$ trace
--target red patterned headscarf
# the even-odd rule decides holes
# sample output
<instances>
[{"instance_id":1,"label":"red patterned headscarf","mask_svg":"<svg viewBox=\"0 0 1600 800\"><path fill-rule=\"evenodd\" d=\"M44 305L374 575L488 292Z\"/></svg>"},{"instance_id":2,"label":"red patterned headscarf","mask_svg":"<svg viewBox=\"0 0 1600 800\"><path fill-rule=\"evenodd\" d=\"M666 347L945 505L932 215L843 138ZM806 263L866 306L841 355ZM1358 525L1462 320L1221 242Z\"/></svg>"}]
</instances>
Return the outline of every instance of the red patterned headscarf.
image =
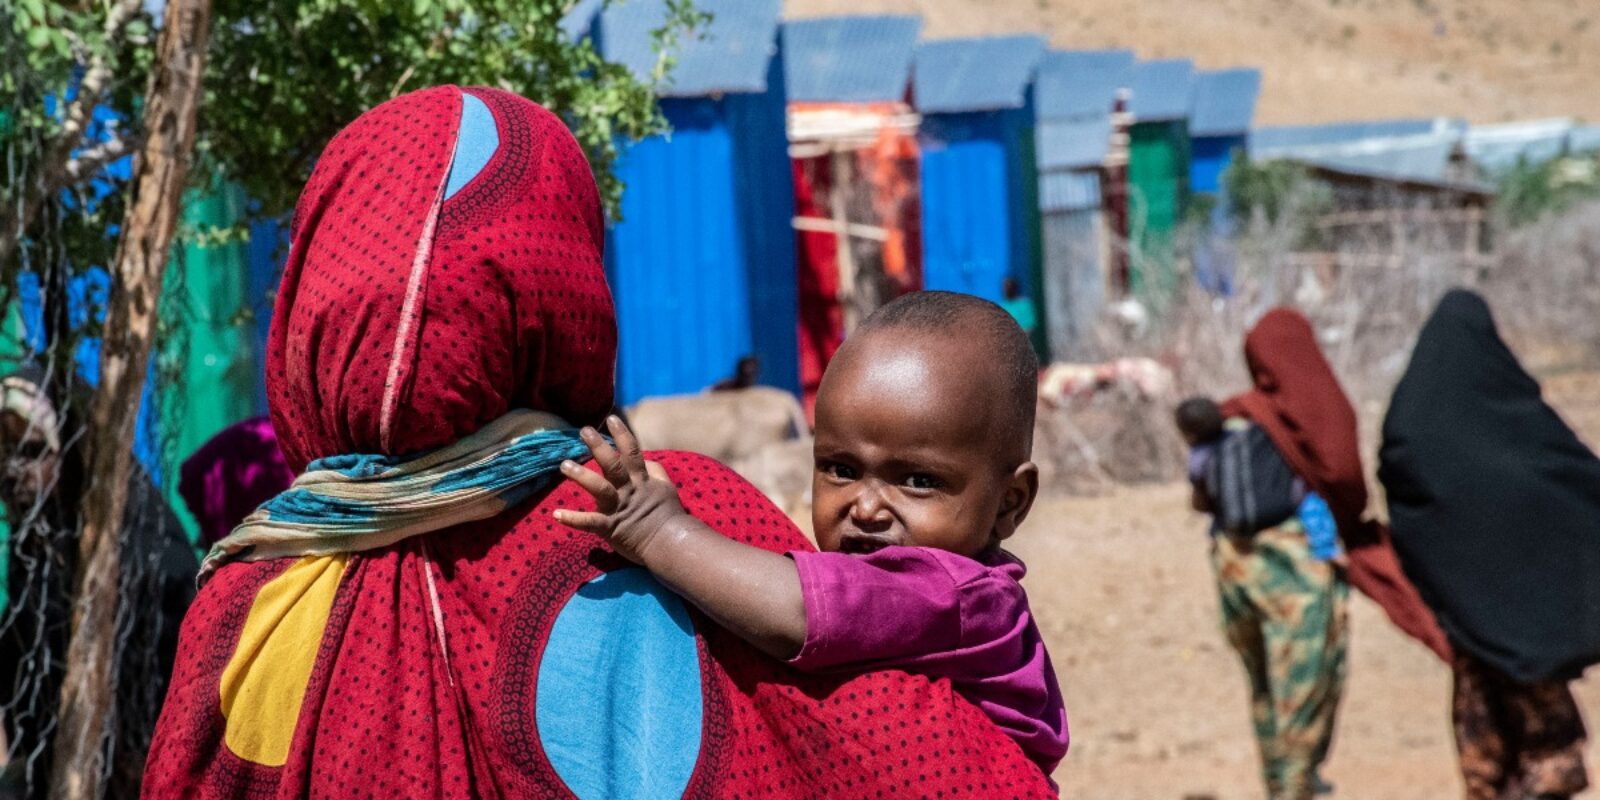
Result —
<instances>
[{"instance_id":1,"label":"red patterned headscarf","mask_svg":"<svg viewBox=\"0 0 1600 800\"><path fill-rule=\"evenodd\" d=\"M283 451L297 471L318 457L347 453L403 455L454 442L515 407L553 412L576 424L596 422L611 406L617 329L602 266L603 217L589 166L577 143L557 116L525 99L494 89L443 86L414 93L369 111L337 135L323 153L295 211L291 247L271 329L267 369L269 401ZM492 115L494 147L464 147L437 131L457 131L484 111Z\"/></svg>"},{"instance_id":2,"label":"red patterned headscarf","mask_svg":"<svg viewBox=\"0 0 1600 800\"><path fill-rule=\"evenodd\" d=\"M1266 314L1245 337L1244 351L1254 388L1223 403L1223 414L1248 418L1266 432L1291 469L1329 503L1349 559L1348 580L1377 603L1397 626L1449 662L1451 647L1434 617L1402 570L1386 527L1364 516L1369 496L1360 455L1357 414L1318 345L1310 321L1293 309L1275 308Z\"/></svg>"}]
</instances>

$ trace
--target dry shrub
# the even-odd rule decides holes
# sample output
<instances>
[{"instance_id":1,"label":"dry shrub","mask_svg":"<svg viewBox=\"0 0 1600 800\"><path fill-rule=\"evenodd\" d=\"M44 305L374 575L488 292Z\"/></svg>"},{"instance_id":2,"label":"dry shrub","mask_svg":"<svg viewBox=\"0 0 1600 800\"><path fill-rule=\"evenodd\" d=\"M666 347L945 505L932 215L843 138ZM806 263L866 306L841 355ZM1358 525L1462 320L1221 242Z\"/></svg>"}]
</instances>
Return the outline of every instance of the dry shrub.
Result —
<instances>
[{"instance_id":1,"label":"dry shrub","mask_svg":"<svg viewBox=\"0 0 1600 800\"><path fill-rule=\"evenodd\" d=\"M1505 234L1496 266L1484 275L1481 288L1493 308L1506 338L1532 372L1539 373L1596 367L1600 349L1600 201L1593 201Z\"/></svg>"},{"instance_id":2,"label":"dry shrub","mask_svg":"<svg viewBox=\"0 0 1600 800\"><path fill-rule=\"evenodd\" d=\"M1056 405L1040 404L1035 432L1035 461L1040 467L1043 490L1077 495L1105 493L1118 484L1165 482L1181 477L1185 460L1184 446L1171 422L1172 397L1149 397L1120 385Z\"/></svg>"},{"instance_id":3,"label":"dry shrub","mask_svg":"<svg viewBox=\"0 0 1600 800\"><path fill-rule=\"evenodd\" d=\"M1600 202L1593 202L1518 229L1491 220L1484 233L1495 246L1480 256L1469 255L1460 223L1429 221L1427 213L1396 213L1393 222L1356 230L1323 231L1315 249L1305 249L1307 220L1289 213L1270 223L1258 216L1242 233L1227 240L1203 240L1192 232L1179 240L1177 289L1172 296L1142 303L1144 308L1162 307L1161 313L1135 323L1109 309L1101 324L1094 350L1101 359L1146 355L1172 368L1178 385L1175 397L1155 402L1115 394L1042 415L1036 448L1050 489L1073 492L1097 491L1114 483L1177 478L1183 463L1168 456L1177 446L1170 417L1172 403L1196 393L1221 399L1249 387L1242 352L1243 336L1262 314L1280 304L1297 308L1312 321L1326 355L1358 410L1366 453L1372 457L1389 395L1407 365L1417 333L1441 295L1457 285L1481 291L1495 312L1504 336L1535 375L1600 365ZM1232 291L1224 297L1200 288L1192 278L1193 253L1202 246L1232 266Z\"/></svg>"}]
</instances>

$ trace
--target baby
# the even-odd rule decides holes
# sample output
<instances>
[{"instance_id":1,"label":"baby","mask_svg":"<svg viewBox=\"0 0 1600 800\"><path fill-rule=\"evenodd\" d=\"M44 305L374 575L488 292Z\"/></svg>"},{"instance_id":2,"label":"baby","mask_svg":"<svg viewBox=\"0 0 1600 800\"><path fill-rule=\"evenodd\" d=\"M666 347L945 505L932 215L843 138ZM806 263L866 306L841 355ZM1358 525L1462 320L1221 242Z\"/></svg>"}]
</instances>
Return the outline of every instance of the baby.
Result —
<instances>
[{"instance_id":1,"label":"baby","mask_svg":"<svg viewBox=\"0 0 1600 800\"><path fill-rule=\"evenodd\" d=\"M1212 505L1204 484L1204 478L1218 445L1225 434L1224 420L1218 405L1209 398L1196 396L1186 399L1177 406L1174 414L1176 426L1190 451L1188 461L1188 477L1191 483L1191 505L1197 511L1208 513L1212 511Z\"/></svg>"},{"instance_id":2,"label":"baby","mask_svg":"<svg viewBox=\"0 0 1600 800\"><path fill-rule=\"evenodd\" d=\"M1219 498L1211 496L1206 477L1224 439L1232 435L1241 434L1251 427L1247 421L1240 419L1227 419L1216 402L1206 397L1196 396L1185 400L1176 407L1174 415L1176 427L1190 449L1188 475L1191 485L1191 505L1197 511L1214 515L1210 533L1221 534ZM1324 561L1337 559L1341 553L1336 526L1331 510L1320 496L1308 488L1303 480L1297 476L1293 478L1291 489L1296 506L1294 515L1287 523L1297 527L1305 534L1313 556Z\"/></svg>"},{"instance_id":3,"label":"baby","mask_svg":"<svg viewBox=\"0 0 1600 800\"><path fill-rule=\"evenodd\" d=\"M601 470L600 474L568 461L562 471L595 497L598 512L557 511L559 522L603 536L619 553L640 564L722 626L800 670L856 671L899 669L951 680L953 687L990 717L1048 774L1068 750L1067 718L1055 675L1019 581L1026 570L1000 544L1018 531L1038 491L1038 470L1030 460L1038 362L1020 327L999 306L971 296L931 291L903 296L871 315L838 351L821 382L816 405L813 523L820 552L797 551L782 555L728 540L683 510L673 484L656 464L644 462L632 433L617 418L608 419L615 449L591 428L582 432Z\"/></svg>"}]
</instances>

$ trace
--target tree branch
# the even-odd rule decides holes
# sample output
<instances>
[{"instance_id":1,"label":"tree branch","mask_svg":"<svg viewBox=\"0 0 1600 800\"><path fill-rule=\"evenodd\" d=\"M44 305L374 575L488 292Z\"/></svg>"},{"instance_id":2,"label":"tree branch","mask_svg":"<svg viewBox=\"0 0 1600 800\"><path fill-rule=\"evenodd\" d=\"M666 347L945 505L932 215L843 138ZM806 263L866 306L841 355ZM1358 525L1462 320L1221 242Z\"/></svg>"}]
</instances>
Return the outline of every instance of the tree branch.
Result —
<instances>
[{"instance_id":1,"label":"tree branch","mask_svg":"<svg viewBox=\"0 0 1600 800\"><path fill-rule=\"evenodd\" d=\"M46 174L59 180L63 168L86 131L94 109L99 103L105 88L112 76L112 69L108 61L108 54L114 51L127 25L143 6L141 0L119 0L109 11L103 27L106 46L99 51L92 53L74 99L68 104L62 129L52 150L52 163L47 165ZM56 190L61 186L46 186L45 195ZM51 165L60 165L55 172L48 169Z\"/></svg>"},{"instance_id":2,"label":"tree branch","mask_svg":"<svg viewBox=\"0 0 1600 800\"><path fill-rule=\"evenodd\" d=\"M128 24L143 6L141 0L118 0L109 10L103 26L105 47L91 54L73 100L66 105L61 128L54 140L47 148L36 180L25 190L17 208L10 205L0 206L0 219L7 223L15 219L15 226L7 224L0 228L0 265L7 263L24 232L31 226L40 206L46 198L65 187L70 179L66 169L92 118L94 108L99 104L107 84L114 74L107 55L114 52Z\"/></svg>"},{"instance_id":3,"label":"tree branch","mask_svg":"<svg viewBox=\"0 0 1600 800\"><path fill-rule=\"evenodd\" d=\"M63 170L66 178L61 188L89 177L107 165L133 152L140 142L124 137L119 137L81 150L66 163Z\"/></svg>"}]
</instances>

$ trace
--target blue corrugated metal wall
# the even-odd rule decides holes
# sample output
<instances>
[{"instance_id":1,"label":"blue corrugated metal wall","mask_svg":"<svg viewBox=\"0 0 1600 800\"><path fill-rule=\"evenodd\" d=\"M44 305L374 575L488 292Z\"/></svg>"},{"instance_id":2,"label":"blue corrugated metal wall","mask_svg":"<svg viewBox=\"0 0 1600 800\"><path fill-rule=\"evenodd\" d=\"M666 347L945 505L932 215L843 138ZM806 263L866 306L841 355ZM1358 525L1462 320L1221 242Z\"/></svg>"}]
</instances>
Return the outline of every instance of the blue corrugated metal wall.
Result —
<instances>
[{"instance_id":1,"label":"blue corrugated metal wall","mask_svg":"<svg viewBox=\"0 0 1600 800\"><path fill-rule=\"evenodd\" d=\"M1243 135L1225 136L1195 137L1191 141L1190 191L1201 194L1220 194L1222 189L1222 177L1237 152L1243 152L1247 146L1247 137Z\"/></svg>"},{"instance_id":2,"label":"blue corrugated metal wall","mask_svg":"<svg viewBox=\"0 0 1600 800\"><path fill-rule=\"evenodd\" d=\"M761 359L761 383L799 393L798 286L796 244L793 226L794 206L793 176L788 151L784 53L780 50L770 61L767 79L768 91L758 95L728 95L724 101L731 130L735 131L735 173L740 229L744 239L748 266L753 350ZM724 374L731 372L732 363L723 366Z\"/></svg>"},{"instance_id":3,"label":"blue corrugated metal wall","mask_svg":"<svg viewBox=\"0 0 1600 800\"><path fill-rule=\"evenodd\" d=\"M1037 214L1034 161L1031 146L1033 109L1030 105L1021 109L969 114L929 114L924 117L921 131L924 274L925 288L964 292L998 302L1005 277L1015 277L1030 296L1036 298Z\"/></svg>"},{"instance_id":4,"label":"blue corrugated metal wall","mask_svg":"<svg viewBox=\"0 0 1600 800\"><path fill-rule=\"evenodd\" d=\"M608 233L607 264L619 320L618 401L628 404L647 396L696 392L730 374L738 357L754 352L762 361L762 383L798 392L796 282L792 225L793 195L786 146L781 59L773 58L768 92L708 98L663 99L660 104L673 130L669 137L655 137L628 147L616 165L625 186L621 220Z\"/></svg>"},{"instance_id":5,"label":"blue corrugated metal wall","mask_svg":"<svg viewBox=\"0 0 1600 800\"><path fill-rule=\"evenodd\" d=\"M288 224L268 219L251 223L247 255L247 301L253 324L254 371L257 382L256 410L258 414L267 413L268 409L265 381L266 351L275 300L288 250Z\"/></svg>"}]
</instances>

